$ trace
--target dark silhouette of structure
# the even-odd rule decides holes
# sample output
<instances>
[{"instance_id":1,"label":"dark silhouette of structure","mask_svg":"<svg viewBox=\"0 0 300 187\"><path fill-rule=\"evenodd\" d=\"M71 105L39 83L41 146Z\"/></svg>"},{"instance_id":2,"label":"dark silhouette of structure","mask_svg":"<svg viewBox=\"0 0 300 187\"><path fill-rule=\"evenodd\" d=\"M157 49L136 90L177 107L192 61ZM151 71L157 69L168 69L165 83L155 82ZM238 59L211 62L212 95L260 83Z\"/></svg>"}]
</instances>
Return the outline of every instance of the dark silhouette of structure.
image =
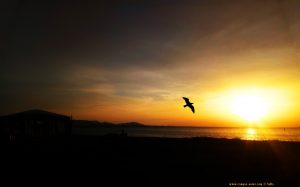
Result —
<instances>
[{"instance_id":1,"label":"dark silhouette of structure","mask_svg":"<svg viewBox=\"0 0 300 187\"><path fill-rule=\"evenodd\" d=\"M191 109L194 114L195 112L195 110L193 105L191 105L195 103L191 103L188 98L184 97L183 96L184 101L185 99L186 105L184 105L184 107L188 107L187 106Z\"/></svg>"},{"instance_id":2,"label":"dark silhouette of structure","mask_svg":"<svg viewBox=\"0 0 300 187\"><path fill-rule=\"evenodd\" d=\"M58 114L41 110L31 110L18 113L2 116L0 118L0 132L2 136L8 138L9 141L14 141L19 138L26 137L40 137L61 136L70 135L72 127L72 118L68 116Z\"/></svg>"},{"instance_id":3,"label":"dark silhouette of structure","mask_svg":"<svg viewBox=\"0 0 300 187\"><path fill-rule=\"evenodd\" d=\"M123 137L127 137L128 136L127 133L127 131L126 133L124 129L122 129L120 136Z\"/></svg>"}]
</instances>

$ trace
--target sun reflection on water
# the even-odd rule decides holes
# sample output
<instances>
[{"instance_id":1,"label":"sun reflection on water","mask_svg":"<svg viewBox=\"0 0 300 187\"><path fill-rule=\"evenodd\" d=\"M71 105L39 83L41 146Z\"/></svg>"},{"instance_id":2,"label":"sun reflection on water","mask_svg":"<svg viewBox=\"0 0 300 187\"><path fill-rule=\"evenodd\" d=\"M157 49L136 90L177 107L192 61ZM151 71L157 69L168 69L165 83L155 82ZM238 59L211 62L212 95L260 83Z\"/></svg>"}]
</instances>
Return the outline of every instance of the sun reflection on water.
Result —
<instances>
[{"instance_id":1,"label":"sun reflection on water","mask_svg":"<svg viewBox=\"0 0 300 187\"><path fill-rule=\"evenodd\" d=\"M256 129L252 128L247 128L245 134L244 138L242 139L251 140L257 140L257 133Z\"/></svg>"}]
</instances>

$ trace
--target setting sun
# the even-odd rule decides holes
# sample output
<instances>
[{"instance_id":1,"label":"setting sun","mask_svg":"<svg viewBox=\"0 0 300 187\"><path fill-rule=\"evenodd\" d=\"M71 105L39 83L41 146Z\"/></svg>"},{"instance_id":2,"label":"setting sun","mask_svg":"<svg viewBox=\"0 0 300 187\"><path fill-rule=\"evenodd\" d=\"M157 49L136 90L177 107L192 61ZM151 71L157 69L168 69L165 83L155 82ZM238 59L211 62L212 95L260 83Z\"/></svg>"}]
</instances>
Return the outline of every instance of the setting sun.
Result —
<instances>
[{"instance_id":1,"label":"setting sun","mask_svg":"<svg viewBox=\"0 0 300 187\"><path fill-rule=\"evenodd\" d=\"M265 117L268 112L269 108L269 105L267 101L263 96L252 94L248 94L238 95L233 98L231 102L231 109L233 113L246 120L250 122L260 121L263 117Z\"/></svg>"}]
</instances>

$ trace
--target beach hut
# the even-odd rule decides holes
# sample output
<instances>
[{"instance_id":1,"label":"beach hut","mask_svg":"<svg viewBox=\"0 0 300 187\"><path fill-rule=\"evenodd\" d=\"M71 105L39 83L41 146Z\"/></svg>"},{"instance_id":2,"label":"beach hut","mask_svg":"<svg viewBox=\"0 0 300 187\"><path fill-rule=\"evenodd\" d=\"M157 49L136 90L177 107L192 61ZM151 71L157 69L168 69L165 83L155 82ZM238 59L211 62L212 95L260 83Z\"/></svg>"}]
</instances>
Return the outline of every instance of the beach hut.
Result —
<instances>
[{"instance_id":1,"label":"beach hut","mask_svg":"<svg viewBox=\"0 0 300 187\"><path fill-rule=\"evenodd\" d=\"M40 137L59 136L63 136L71 134L72 124L72 117L41 110L30 110L22 112L16 113L3 116L0 117L0 129L2 137L6 137L13 142L16 138L23 137Z\"/></svg>"}]
</instances>

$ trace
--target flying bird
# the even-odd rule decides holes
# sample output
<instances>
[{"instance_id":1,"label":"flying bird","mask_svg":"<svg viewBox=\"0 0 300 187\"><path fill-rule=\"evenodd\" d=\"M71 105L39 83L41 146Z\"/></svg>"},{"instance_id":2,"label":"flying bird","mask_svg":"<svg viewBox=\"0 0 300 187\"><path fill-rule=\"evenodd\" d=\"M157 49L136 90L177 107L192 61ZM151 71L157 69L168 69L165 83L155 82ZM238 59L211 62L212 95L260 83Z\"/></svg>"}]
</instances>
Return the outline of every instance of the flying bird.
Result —
<instances>
[{"instance_id":1,"label":"flying bird","mask_svg":"<svg viewBox=\"0 0 300 187\"><path fill-rule=\"evenodd\" d=\"M185 99L186 105L184 105L184 107L188 107L187 106L191 109L194 114L195 112L195 110L193 105L191 104L194 104L190 102L188 98L184 97L183 96L184 101Z\"/></svg>"}]
</instances>

